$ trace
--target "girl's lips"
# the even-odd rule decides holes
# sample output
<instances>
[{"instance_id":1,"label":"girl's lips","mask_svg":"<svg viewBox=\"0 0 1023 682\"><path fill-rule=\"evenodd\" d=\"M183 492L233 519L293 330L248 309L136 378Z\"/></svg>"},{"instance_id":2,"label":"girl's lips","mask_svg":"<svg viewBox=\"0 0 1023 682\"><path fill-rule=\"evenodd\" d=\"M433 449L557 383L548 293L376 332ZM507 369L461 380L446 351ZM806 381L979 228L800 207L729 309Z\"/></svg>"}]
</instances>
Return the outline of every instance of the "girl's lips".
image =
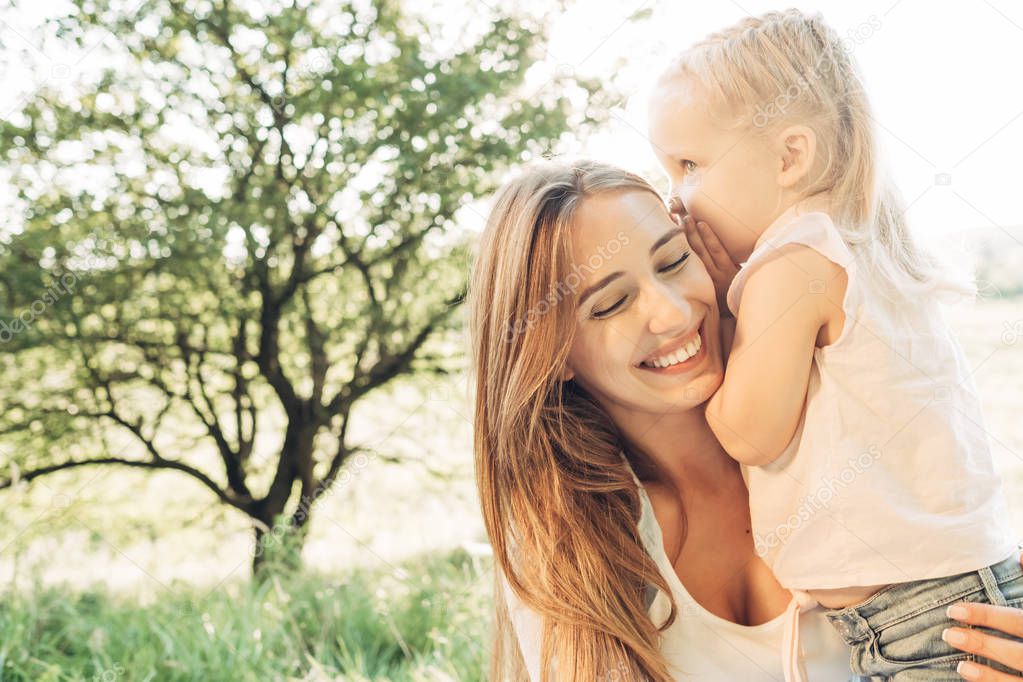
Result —
<instances>
[{"instance_id":1,"label":"girl's lips","mask_svg":"<svg viewBox=\"0 0 1023 682\"><path fill-rule=\"evenodd\" d=\"M643 365L638 365L639 369L660 374L672 374L683 373L688 371L701 362L706 357L708 345L705 334L705 322L700 325L699 332L701 342L701 346L697 353L683 362L677 364L662 368Z\"/></svg>"}]
</instances>

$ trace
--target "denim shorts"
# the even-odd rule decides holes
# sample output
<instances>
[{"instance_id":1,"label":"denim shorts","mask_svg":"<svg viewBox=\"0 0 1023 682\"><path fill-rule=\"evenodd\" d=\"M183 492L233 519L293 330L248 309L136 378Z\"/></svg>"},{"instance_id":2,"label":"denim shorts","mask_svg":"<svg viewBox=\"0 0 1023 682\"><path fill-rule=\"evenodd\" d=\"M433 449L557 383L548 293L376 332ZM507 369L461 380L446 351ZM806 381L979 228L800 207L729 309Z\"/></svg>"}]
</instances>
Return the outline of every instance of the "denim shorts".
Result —
<instances>
[{"instance_id":1,"label":"denim shorts","mask_svg":"<svg viewBox=\"0 0 1023 682\"><path fill-rule=\"evenodd\" d=\"M850 663L852 672L868 678L903 682L962 681L956 671L958 663L965 660L976 661L1006 673L1019 673L987 659L955 649L941 639L942 630L950 626L971 627L946 617L946 607L957 602L976 602L1023 608L1023 575L1018 552L1009 558L986 568L949 577L895 584L884 588L860 603L841 609L824 609L825 616L852 649ZM1016 641L1022 640L985 628L976 629Z\"/></svg>"}]
</instances>

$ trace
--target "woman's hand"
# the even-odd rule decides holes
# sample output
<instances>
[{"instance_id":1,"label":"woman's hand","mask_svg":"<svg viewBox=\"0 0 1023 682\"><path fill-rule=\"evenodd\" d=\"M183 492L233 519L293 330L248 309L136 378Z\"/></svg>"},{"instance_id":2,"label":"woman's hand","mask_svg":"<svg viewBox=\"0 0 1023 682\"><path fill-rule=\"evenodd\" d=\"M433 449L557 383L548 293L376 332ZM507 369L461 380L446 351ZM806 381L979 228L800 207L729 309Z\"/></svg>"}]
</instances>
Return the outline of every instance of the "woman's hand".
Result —
<instances>
[{"instance_id":1,"label":"woman's hand","mask_svg":"<svg viewBox=\"0 0 1023 682\"><path fill-rule=\"evenodd\" d=\"M1023 672L1023 642L1016 642L975 630L954 627L944 630L943 639L954 647L998 662L1015 671ZM976 603L958 603L949 608L949 616L964 623L997 630L1018 638L1023 638L1023 609ZM958 672L965 680L988 681L1018 680L1020 675L1000 672L978 663L964 661L959 664ZM1019 558L1023 564L1023 555Z\"/></svg>"},{"instance_id":2,"label":"woman's hand","mask_svg":"<svg viewBox=\"0 0 1023 682\"><path fill-rule=\"evenodd\" d=\"M705 222L697 222L688 214L676 196L669 201L669 211L672 217L685 231L688 242L702 262L713 280L721 316L731 316L726 301L727 291L739 268L733 261L715 234Z\"/></svg>"}]
</instances>

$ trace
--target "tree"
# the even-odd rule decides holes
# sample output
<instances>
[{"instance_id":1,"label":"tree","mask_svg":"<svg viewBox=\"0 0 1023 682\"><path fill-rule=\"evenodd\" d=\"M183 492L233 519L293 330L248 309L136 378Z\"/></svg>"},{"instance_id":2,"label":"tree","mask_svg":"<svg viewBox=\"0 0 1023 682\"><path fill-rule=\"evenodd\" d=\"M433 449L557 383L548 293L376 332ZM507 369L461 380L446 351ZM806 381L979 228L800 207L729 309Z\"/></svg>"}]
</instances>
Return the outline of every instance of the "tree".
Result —
<instances>
[{"instance_id":1,"label":"tree","mask_svg":"<svg viewBox=\"0 0 1023 682\"><path fill-rule=\"evenodd\" d=\"M122 42L97 78L82 78L73 96L54 88L40 91L0 128L0 147L24 212L18 226L0 236L0 404L0 490L63 470L107 465L179 471L252 520L258 549L272 529L300 539L315 505L360 447L347 436L353 406L394 379L417 372L443 372L452 354L438 341L453 325L466 280L466 239L455 214L469 201L487 195L507 167L556 146L567 129L583 130L602 117L597 84L563 76L537 94L524 90L525 71L542 57L545 25L524 17L494 16L476 37L445 48L436 28L392 1L333 3L148 0L129 14L108 0L75 0L73 13L52 23L61 39L84 45L99 31L108 30ZM261 442L275 442L275 419L284 432L268 465L251 457ZM108 439L116 431L130 437L129 452L113 452ZM205 447L215 454L215 466L196 454Z\"/></svg>"}]
</instances>

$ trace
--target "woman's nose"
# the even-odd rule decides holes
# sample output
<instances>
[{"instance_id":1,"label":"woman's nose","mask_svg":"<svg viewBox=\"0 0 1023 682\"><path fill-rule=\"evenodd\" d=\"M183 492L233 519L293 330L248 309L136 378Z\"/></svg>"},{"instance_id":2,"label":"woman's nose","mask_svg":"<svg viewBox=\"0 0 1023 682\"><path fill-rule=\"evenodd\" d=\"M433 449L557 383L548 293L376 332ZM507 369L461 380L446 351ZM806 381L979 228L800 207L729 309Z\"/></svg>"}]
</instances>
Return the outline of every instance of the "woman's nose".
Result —
<instances>
[{"instance_id":1,"label":"woman's nose","mask_svg":"<svg viewBox=\"0 0 1023 682\"><path fill-rule=\"evenodd\" d=\"M690 328L694 313L694 306L686 297L666 290L665 286L655 286L647 295L646 311L648 316L648 326L651 334L670 337L682 335Z\"/></svg>"}]
</instances>

